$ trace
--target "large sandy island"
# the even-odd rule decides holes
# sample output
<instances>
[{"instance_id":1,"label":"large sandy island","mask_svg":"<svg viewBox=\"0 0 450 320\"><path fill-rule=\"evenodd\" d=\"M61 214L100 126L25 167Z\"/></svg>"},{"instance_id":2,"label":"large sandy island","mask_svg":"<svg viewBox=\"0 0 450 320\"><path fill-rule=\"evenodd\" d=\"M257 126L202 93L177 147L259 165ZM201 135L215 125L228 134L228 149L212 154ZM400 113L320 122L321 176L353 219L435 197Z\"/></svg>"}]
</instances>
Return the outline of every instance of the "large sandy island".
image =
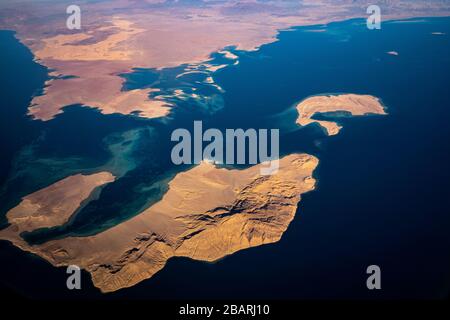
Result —
<instances>
[{"instance_id":1,"label":"large sandy island","mask_svg":"<svg viewBox=\"0 0 450 320\"><path fill-rule=\"evenodd\" d=\"M340 132L341 127L336 122L311 119L314 115L322 113L339 112L347 112L354 116L359 116L369 114L386 114L384 108L379 99L370 95L344 94L342 95L334 95L314 96L301 101L296 107L299 114L297 119L297 123L302 126L305 126L312 123L317 123L326 130L328 135L335 135Z\"/></svg>"},{"instance_id":2,"label":"large sandy island","mask_svg":"<svg viewBox=\"0 0 450 320\"><path fill-rule=\"evenodd\" d=\"M0 231L0 239L6 239L22 249L36 254L56 266L77 265L91 273L94 284L104 292L108 292L131 286L150 277L163 268L168 259L175 256L189 257L197 260L214 261L242 249L278 241L294 217L301 194L314 189L315 181L312 175L318 163L317 158L306 154L292 154L281 159L279 173L269 176L260 176L260 164L244 170L220 169L211 164L204 162L190 170L178 174L169 184L169 190L160 201L133 218L101 233L87 237L71 237L50 241L40 245L31 246L20 237L20 232L24 230L30 231L35 228L63 223L70 216L81 199L86 198L87 190L81 186L71 190L70 200L65 198L66 187L74 178L51 186L24 199L24 202L32 198L33 208L29 208L29 203L23 203L9 212L7 216L12 226ZM29 213L38 212L37 216L43 216L38 207L50 208L50 215L58 214L62 217L43 224L39 221L22 222L21 217L27 218ZM60 203L67 201L67 205L54 210L55 196ZM112 177L99 177L97 184L103 183ZM27 209L20 213L20 208Z\"/></svg>"}]
</instances>

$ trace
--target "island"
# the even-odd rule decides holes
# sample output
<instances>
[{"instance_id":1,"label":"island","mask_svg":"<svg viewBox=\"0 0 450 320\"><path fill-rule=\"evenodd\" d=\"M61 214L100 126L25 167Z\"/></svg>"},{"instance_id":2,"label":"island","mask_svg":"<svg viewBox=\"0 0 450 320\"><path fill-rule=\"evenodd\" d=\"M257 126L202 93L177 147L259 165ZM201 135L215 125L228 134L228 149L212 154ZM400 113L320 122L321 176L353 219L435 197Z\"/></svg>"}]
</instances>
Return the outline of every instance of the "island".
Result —
<instances>
[{"instance_id":1,"label":"island","mask_svg":"<svg viewBox=\"0 0 450 320\"><path fill-rule=\"evenodd\" d=\"M329 136L338 134L341 128L337 123L332 121L318 120L313 119L314 115L338 112L345 112L349 113L353 116L357 116L369 114L374 114L385 115L386 113L383 106L378 98L370 95L344 94L340 95L320 95L307 98L296 105L297 110L299 115L296 122L301 126L305 126L313 123L317 123L323 128Z\"/></svg>"},{"instance_id":2,"label":"island","mask_svg":"<svg viewBox=\"0 0 450 320\"><path fill-rule=\"evenodd\" d=\"M277 41L279 32L296 26L315 25L311 32L323 32L332 21L366 17L366 11L358 2L321 0L314 3L293 1L288 6L286 1L256 2L252 0L233 2L215 1L185 2L152 0L133 2L119 0L82 2L82 29L68 30L65 23L67 18L66 7L73 2L62 0L56 5L49 0L41 0L37 6L33 1L3 0L0 4L0 29L14 30L16 38L29 48L35 60L48 69L48 78L42 91L29 98L28 115L37 120L49 121L64 112L64 107L74 105L95 108L103 114L118 114L154 118L167 116L176 105L173 97L200 98L201 92L192 93L181 86L174 86L172 96L153 84L127 90L126 76L138 69L152 69L155 73L167 68L177 69L177 77L181 78L191 72L205 72L207 76L203 83L216 86L220 93L226 92L214 80L211 74L239 63L240 52L256 50L262 45ZM0 240L6 240L25 251L32 253L57 267L76 265L90 273L94 285L104 292L111 292L132 286L155 275L172 257L185 257L202 261L215 261L241 250L276 242L282 237L296 213L302 196L316 187L314 175L319 160L311 155L298 153L283 156L277 174L262 176L260 170L262 164L239 170L222 168L205 161L177 175L169 182L168 190L160 200L124 221L107 229L88 236L66 235L38 244L30 244L24 238L24 233L70 224L80 210L93 199L99 190L116 179L110 172L70 176L26 196L6 214L9 225L0 231ZM341 94L315 96L304 99L295 106L299 114L297 123L302 126L318 123L329 136L339 134L341 126L334 121L313 119L316 115L337 112L345 112L355 116L369 114L386 115L381 100L371 95ZM448 5L444 2L433 3L398 0L386 5L385 20L420 16L448 15ZM224 56L220 65L212 65L212 56L219 53Z\"/></svg>"},{"instance_id":3,"label":"island","mask_svg":"<svg viewBox=\"0 0 450 320\"><path fill-rule=\"evenodd\" d=\"M74 3L69 0L60 0L56 6L52 0L28 1L2 0L0 4L0 29L14 30L18 39L30 49L37 61L48 69L49 77L43 91L33 97L28 113L32 118L47 121L62 113L65 106L76 105L94 108L105 114L116 113L151 118L166 117L175 106L170 96L151 88L124 90L124 76L137 68L160 69L184 66L188 71L192 65L209 61L214 53L227 52L226 48L234 47L238 50L250 51L277 40L278 32L297 26L316 25L324 26L329 22L357 18L366 18L366 7L362 8L360 2L320 0L305 4L301 1L282 1L256 2L252 0L232 1L195 1L186 3L174 1L148 0L137 3L119 0L103 1L84 1L80 3L81 17L81 29L69 30L66 26L67 15L66 8ZM385 4L384 19L396 19L420 16L448 15L448 5L444 2L414 1L399 0ZM228 51L225 57L231 59L230 64L237 65L236 55Z\"/></svg>"},{"instance_id":4,"label":"island","mask_svg":"<svg viewBox=\"0 0 450 320\"><path fill-rule=\"evenodd\" d=\"M30 245L19 235L22 230L32 231L33 227L39 227L64 223L73 212L77 202L70 203L65 197L60 197L58 201L67 201L68 205L58 208L58 212L63 218L46 223L35 222L25 223L18 217L20 209L15 207L7 215L10 226L0 232L0 239L8 240L23 250L31 252L45 259L55 266L76 265L90 272L94 284L103 292L109 292L132 286L141 281L150 277L163 268L169 258L176 257L186 257L203 261L214 261L240 250L278 241L294 218L301 195L316 188L313 173L318 164L318 159L308 154L292 154L280 159L280 167L277 174L264 176L260 175L260 164L243 170L219 168L205 161L189 170L178 174L169 183L169 189L161 200L134 217L107 230L91 236L83 237L70 237L53 240L37 245ZM33 208L23 213L26 219L27 213L38 212L37 216L44 215L34 208L42 206L51 208L54 202L50 194L66 193L66 187L74 178L51 186L38 192L49 196L40 197L33 194L25 199L33 199ZM70 199L85 200L87 192L84 187L74 186ZM29 204L21 204L23 208Z\"/></svg>"}]
</instances>

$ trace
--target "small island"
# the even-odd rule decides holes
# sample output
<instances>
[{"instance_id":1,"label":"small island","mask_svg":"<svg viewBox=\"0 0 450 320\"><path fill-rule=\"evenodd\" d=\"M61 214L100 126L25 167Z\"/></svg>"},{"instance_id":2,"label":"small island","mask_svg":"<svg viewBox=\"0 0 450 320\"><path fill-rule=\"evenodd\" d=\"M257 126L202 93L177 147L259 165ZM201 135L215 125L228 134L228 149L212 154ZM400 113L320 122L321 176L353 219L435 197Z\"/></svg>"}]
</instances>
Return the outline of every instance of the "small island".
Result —
<instances>
[{"instance_id":1,"label":"small island","mask_svg":"<svg viewBox=\"0 0 450 320\"><path fill-rule=\"evenodd\" d=\"M397 56L400 54L396 51L390 51L386 53L389 55L396 56Z\"/></svg>"},{"instance_id":2,"label":"small island","mask_svg":"<svg viewBox=\"0 0 450 320\"><path fill-rule=\"evenodd\" d=\"M322 95L310 97L297 104L296 108L299 114L296 122L303 127L312 123L317 123L326 130L327 135L329 136L338 134L341 128L337 123L332 121L318 120L313 119L314 115L335 112L347 112L354 116L359 116L369 114L376 114L385 115L386 113L383 106L378 98L370 95L344 94L340 95Z\"/></svg>"}]
</instances>

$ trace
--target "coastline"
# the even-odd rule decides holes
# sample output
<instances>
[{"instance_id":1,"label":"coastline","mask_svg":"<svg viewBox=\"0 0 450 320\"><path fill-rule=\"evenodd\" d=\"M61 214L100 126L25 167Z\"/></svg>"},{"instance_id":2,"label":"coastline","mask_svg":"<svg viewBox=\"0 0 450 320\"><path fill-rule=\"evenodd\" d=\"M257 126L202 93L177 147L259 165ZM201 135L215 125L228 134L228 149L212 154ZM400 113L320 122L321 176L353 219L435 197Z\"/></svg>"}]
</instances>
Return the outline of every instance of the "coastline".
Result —
<instances>
[{"instance_id":1,"label":"coastline","mask_svg":"<svg viewBox=\"0 0 450 320\"><path fill-rule=\"evenodd\" d=\"M314 171L317 172L317 171L318 170ZM153 282L152 281L152 283L153 283Z\"/></svg>"}]
</instances>

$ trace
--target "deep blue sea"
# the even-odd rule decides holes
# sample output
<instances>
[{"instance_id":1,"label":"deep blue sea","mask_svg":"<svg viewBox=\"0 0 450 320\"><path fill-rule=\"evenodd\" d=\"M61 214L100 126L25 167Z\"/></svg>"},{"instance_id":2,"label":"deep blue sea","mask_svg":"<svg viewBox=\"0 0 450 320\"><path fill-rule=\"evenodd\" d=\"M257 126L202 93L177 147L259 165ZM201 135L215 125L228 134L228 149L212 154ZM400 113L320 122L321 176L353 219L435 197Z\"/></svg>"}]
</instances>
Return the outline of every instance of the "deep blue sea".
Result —
<instances>
[{"instance_id":1,"label":"deep blue sea","mask_svg":"<svg viewBox=\"0 0 450 320\"><path fill-rule=\"evenodd\" d=\"M265 45L255 52L232 51L239 56L239 64L218 71L213 77L225 92L220 94L200 85L195 89L211 98L208 103L180 102L168 119L148 120L118 115L102 115L96 110L74 106L67 107L63 113L50 122L32 121L25 114L32 95L41 93L48 71L33 61L32 54L8 31L0 31L0 66L1 70L0 139L2 154L0 165L0 222L5 223L4 214L25 195L78 171L86 173L108 169L121 178L104 188L99 198L88 204L67 225L26 235L28 240L35 243L58 237L93 234L129 218L159 199L165 191L168 179L186 167L175 167L170 161L170 133L177 127L192 128L194 120L203 120L204 128L281 128L280 153L306 152L319 156L320 164L315 173L318 183L317 189L303 197L294 220L278 243L241 251L214 263L204 263L182 258L171 259L163 270L150 279L112 294L103 295L91 284L88 274L84 272L82 292L69 292L65 285L65 269L53 267L42 259L23 252L3 240L0 244L0 266L0 283L30 297L156 298L276 298L440 298L448 296L450 284L450 187L450 125L450 18L426 18L382 23L382 30L367 30L364 20L352 20L321 26L295 28L280 33L277 42ZM328 138L318 126L296 127L294 104L309 96L326 93L346 93L369 94L382 98L389 116L345 117L335 118L344 126L339 135ZM175 75L181 70L175 68L160 71L141 69L124 76L127 80L124 90L158 85L163 89L179 85L189 89L200 80L193 78L177 82ZM381 267L381 290L369 291L366 287L366 267L373 264ZM398 56L388 55L387 51L398 51ZM326 32L312 32L323 28Z\"/></svg>"}]
</instances>

